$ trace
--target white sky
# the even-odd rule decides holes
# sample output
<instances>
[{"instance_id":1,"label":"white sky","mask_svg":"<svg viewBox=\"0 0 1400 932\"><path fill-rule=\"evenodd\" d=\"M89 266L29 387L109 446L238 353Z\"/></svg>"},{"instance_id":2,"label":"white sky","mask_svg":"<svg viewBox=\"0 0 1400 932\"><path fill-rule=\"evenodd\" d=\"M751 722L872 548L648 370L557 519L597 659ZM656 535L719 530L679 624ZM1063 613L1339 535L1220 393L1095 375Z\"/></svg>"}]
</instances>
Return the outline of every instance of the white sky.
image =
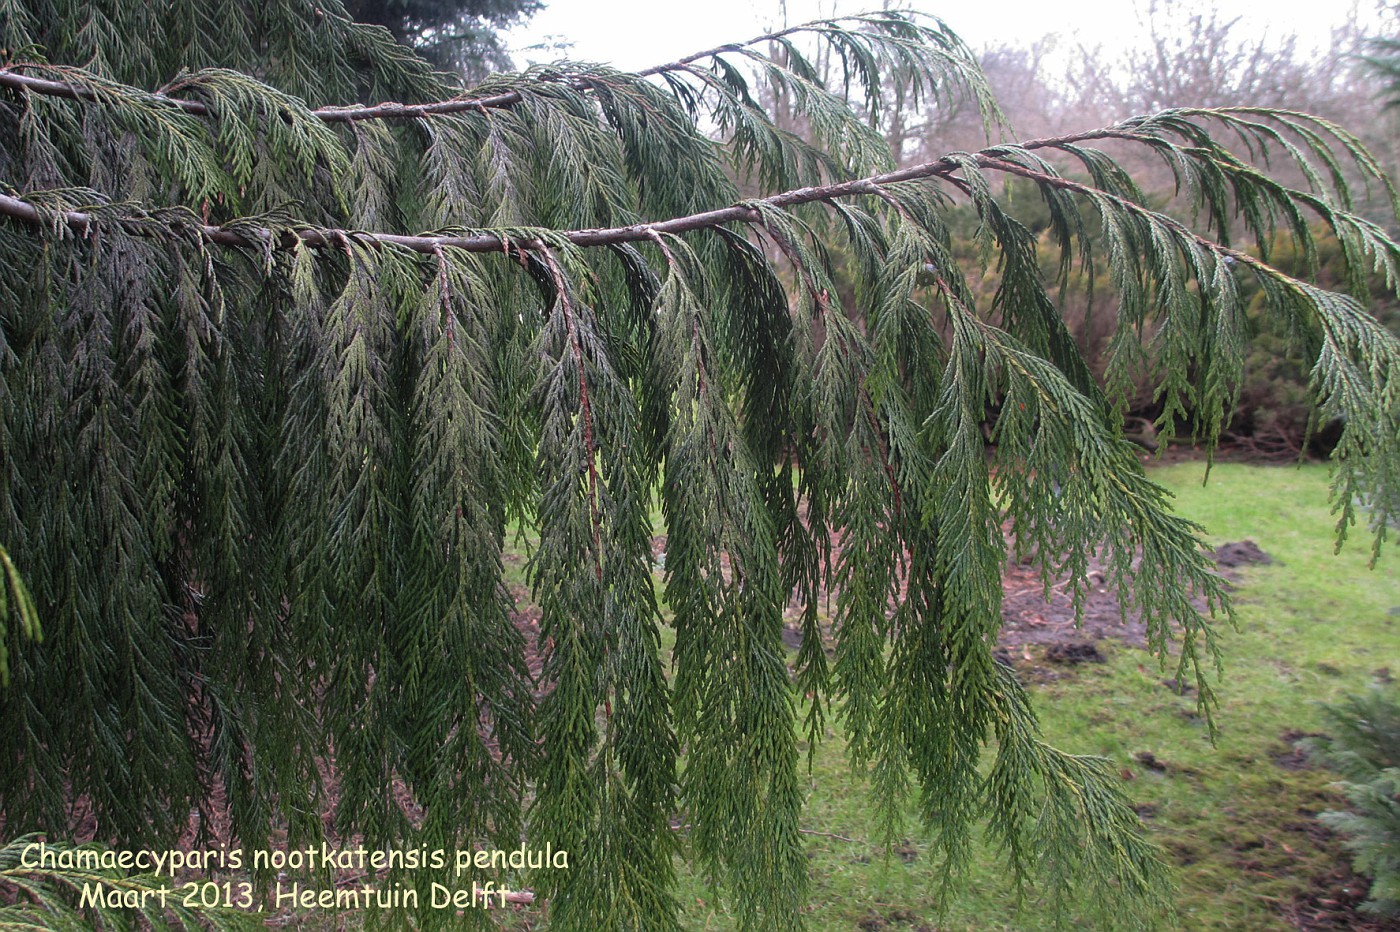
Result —
<instances>
[{"instance_id":1,"label":"white sky","mask_svg":"<svg viewBox=\"0 0 1400 932\"><path fill-rule=\"evenodd\" d=\"M507 35L518 66L563 58L609 63L628 70L645 68L721 44L747 39L776 27L879 8L879 0L573 0L546 0L548 6L525 27ZM1127 0L1056 0L946 3L932 0L890 4L939 15L975 49L1006 41L1027 43L1052 32L1071 40L1061 47L1112 45L1141 32L1140 5ZM1331 29L1345 20L1357 5L1363 22L1377 23L1375 0L1262 0L1216 0L1212 4L1226 17L1241 16L1241 28L1275 37L1296 32L1301 47L1325 45ZM1159 7L1169 15L1183 15L1203 3L1160 0ZM572 42L570 50L530 51L528 45L561 40Z\"/></svg>"}]
</instances>

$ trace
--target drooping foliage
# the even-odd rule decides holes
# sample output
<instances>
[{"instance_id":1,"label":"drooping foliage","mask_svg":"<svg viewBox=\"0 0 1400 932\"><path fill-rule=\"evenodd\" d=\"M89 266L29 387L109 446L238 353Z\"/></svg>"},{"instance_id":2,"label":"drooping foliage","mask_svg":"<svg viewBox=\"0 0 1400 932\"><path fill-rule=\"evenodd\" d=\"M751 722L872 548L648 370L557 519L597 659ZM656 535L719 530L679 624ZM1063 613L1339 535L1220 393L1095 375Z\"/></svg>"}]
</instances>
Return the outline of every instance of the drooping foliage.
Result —
<instances>
[{"instance_id":1,"label":"drooping foliage","mask_svg":"<svg viewBox=\"0 0 1400 932\"><path fill-rule=\"evenodd\" d=\"M676 928L672 858L685 853L730 894L744 929L800 928L804 890L798 728L817 741L836 716L893 838L911 796L955 880L984 816L1019 885L1042 879L1057 898L1077 885L1117 911L1158 903L1165 872L1102 761L1067 755L1041 742L1028 695L993 655L1009 546L1086 593L1089 554L1098 553L1162 659L1195 677L1206 712L1221 582L1121 435L1116 404L1131 374L1153 374L1166 403L1210 443L1239 383L1245 329L1240 282L1258 281L1273 317L1310 352L1319 408L1345 423L1334 489L1344 534L1364 497L1379 543L1400 483L1400 345L1355 300L1284 276L1243 244L1290 232L1308 252L1313 219L1333 230L1353 267L1396 277L1400 246L1349 209L1348 178L1389 188L1370 156L1343 129L1298 113L1254 110L1167 111L1072 136L996 145L897 170L878 130L894 106L971 96L1002 131L971 54L939 21L888 12L801 27L631 74L569 63L492 77L461 95L377 30L352 24L333 2L86 4L3 1L0 15L0 359L0 541L29 586L45 638L5 640L12 683L0 693L0 795L6 832L67 830L75 810L120 845L169 843L190 823L228 823L246 848L316 841L332 797L334 831L376 847L552 846L572 852L571 868L531 878L557 929ZM1095 385L1059 315L1037 253L1106 270L1122 304L1108 386ZM1172 168L1195 223L1154 210L1098 141L1146 147ZM533 541L527 580L542 617L528 644L503 579L503 545L517 530ZM1050 208L1051 236L1035 238L999 193L1005 177L1027 178ZM981 268L959 267L943 217L957 199L977 210ZM837 302L829 250L849 253L855 304ZM760 104L776 92L802 117L802 136L782 128ZM804 644L791 668L780 635L786 612L799 616ZM994 300L978 305L966 275L998 277ZM1298 170L1301 189L1270 176L1266 158ZM662 584L654 583L653 534L666 536ZM669 666L660 645L665 625L676 633Z\"/></svg>"}]
</instances>

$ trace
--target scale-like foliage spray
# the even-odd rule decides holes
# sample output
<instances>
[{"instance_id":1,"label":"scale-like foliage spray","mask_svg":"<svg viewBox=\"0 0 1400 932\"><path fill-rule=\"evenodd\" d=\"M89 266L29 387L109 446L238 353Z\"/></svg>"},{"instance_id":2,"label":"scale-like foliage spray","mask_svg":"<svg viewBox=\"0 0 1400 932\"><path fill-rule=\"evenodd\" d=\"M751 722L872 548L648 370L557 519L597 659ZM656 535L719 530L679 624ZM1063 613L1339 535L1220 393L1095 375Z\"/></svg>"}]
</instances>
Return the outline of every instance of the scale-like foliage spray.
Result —
<instances>
[{"instance_id":1,"label":"scale-like foliage spray","mask_svg":"<svg viewBox=\"0 0 1400 932\"><path fill-rule=\"evenodd\" d=\"M1158 382L1167 413L1213 440L1239 384L1245 330L1241 291L1250 280L1314 356L1317 403L1344 424L1334 487L1344 533L1365 495L1379 540L1400 494L1400 344L1353 299L1286 278L1226 232L1263 244L1283 233L1311 250L1313 223L1331 228L1355 272L1398 277L1400 246L1350 208L1350 178L1390 190L1374 160L1341 128L1301 114L1251 109L1164 112L1069 136L1001 144L900 169L881 138L882 123L899 107L971 98L999 132L996 107L967 48L937 20L886 12L799 27L634 73L567 63L455 88L376 29L351 24L336 0L155 4L4 0L0 24L0 620L0 803L5 831L67 833L77 800L103 840L166 846L191 824L226 824L245 848L317 842L327 828L376 848L568 848L572 866L533 878L556 929L675 929L672 859L685 853L730 894L742 929L801 928L806 871L800 829L799 699L814 741L834 714L871 781L891 837L911 795L954 880L984 819L1018 882L1101 892L1119 914L1160 904L1166 872L1103 765L1044 745L1026 693L994 658L1007 536L1083 598L1089 553L1097 551L1164 662L1171 651L1210 711L1211 618L1226 602L1196 535L1143 473L1118 421L1121 386L1144 372ZM1047 250L1064 275L1106 273L1121 303L1107 387L1094 384L1040 271ZM1166 161L1204 229L1153 209L1099 142L1142 146ZM523 634L503 568L510 534L531 542L527 581L540 615L537 638ZM1047 235L1034 237L998 192L1004 178L1035 186L1050 211ZM957 201L976 211L979 268L960 267L946 218ZM804 644L792 672L779 635L791 605L803 624ZM995 298L980 306L966 275L995 275ZM1295 189L1260 167L1264 153L1302 179ZM676 633L669 670L661 645L665 625ZM666 536L659 588L652 539Z\"/></svg>"}]
</instances>

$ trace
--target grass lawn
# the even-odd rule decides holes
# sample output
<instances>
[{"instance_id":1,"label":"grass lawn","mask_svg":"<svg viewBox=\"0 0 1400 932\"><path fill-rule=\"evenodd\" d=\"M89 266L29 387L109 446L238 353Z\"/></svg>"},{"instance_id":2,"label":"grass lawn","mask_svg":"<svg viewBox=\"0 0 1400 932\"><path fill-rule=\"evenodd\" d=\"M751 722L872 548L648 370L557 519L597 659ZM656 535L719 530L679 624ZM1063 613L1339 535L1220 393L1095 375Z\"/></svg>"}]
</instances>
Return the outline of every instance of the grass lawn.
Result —
<instances>
[{"instance_id":1,"label":"grass lawn","mask_svg":"<svg viewBox=\"0 0 1400 932\"><path fill-rule=\"evenodd\" d=\"M1339 870L1340 846L1320 830L1312 815L1341 801L1328 787L1333 775L1310 766L1290 740L1322 726L1316 704L1363 690L1378 677L1400 676L1400 559L1391 546L1370 570L1370 539L1361 531L1335 556L1325 466L1275 468L1217 465L1203 488L1201 464L1155 468L1154 477L1176 492L1179 511L1204 526L1211 544L1253 539L1275 562L1239 570L1235 595L1237 628L1220 627L1225 673L1217 680L1219 740L1212 747L1192 695L1180 696L1162 682L1169 677L1144 650L1101 641L1108 662L1057 669L1052 679L1028 669L1046 738L1064 750L1110 757L1149 830L1177 870L1179 914L1170 926L1193 929L1274 929L1363 892ZM889 854L876 844L868 792L848 773L837 733L816 754L805 817L812 874L810 925L814 930L1039 929L1051 926L1034 894L1019 909L992 852L973 870L942 923L936 921L937 866L917 825L911 820L906 841ZM702 883L688 875L682 893L690 928L718 930L735 927L722 904Z\"/></svg>"}]
</instances>

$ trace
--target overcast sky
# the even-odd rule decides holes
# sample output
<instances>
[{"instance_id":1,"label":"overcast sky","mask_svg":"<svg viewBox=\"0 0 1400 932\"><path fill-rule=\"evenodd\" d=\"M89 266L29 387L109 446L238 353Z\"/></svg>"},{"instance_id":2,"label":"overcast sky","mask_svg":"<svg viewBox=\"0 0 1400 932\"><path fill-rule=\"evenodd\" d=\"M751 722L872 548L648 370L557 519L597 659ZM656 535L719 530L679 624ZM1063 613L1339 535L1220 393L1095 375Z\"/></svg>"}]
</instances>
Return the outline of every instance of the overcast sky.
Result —
<instances>
[{"instance_id":1,"label":"overcast sky","mask_svg":"<svg viewBox=\"0 0 1400 932\"><path fill-rule=\"evenodd\" d=\"M548 7L525 28L513 31L508 38L519 65L562 58L609 63L628 70L640 69L727 42L746 39L776 27L879 8L879 0L613 0L546 0ZM952 3L918 0L903 5L941 16L974 48L1010 41L1028 42L1052 32L1071 40L1062 47L1113 45L1127 35L1141 34L1138 4L1116 0L1100 0L1096 3L1008 0L997 2ZM1353 8L1352 0L1217 0L1213 5L1228 17L1241 17L1241 25L1274 37L1296 32L1302 45L1323 46L1332 28L1342 22ZM1165 0L1159 6L1173 17L1206 4ZM573 44L569 50L532 51L528 46L565 39ZM1375 3L1362 1L1358 9L1366 22L1376 23Z\"/></svg>"}]
</instances>

